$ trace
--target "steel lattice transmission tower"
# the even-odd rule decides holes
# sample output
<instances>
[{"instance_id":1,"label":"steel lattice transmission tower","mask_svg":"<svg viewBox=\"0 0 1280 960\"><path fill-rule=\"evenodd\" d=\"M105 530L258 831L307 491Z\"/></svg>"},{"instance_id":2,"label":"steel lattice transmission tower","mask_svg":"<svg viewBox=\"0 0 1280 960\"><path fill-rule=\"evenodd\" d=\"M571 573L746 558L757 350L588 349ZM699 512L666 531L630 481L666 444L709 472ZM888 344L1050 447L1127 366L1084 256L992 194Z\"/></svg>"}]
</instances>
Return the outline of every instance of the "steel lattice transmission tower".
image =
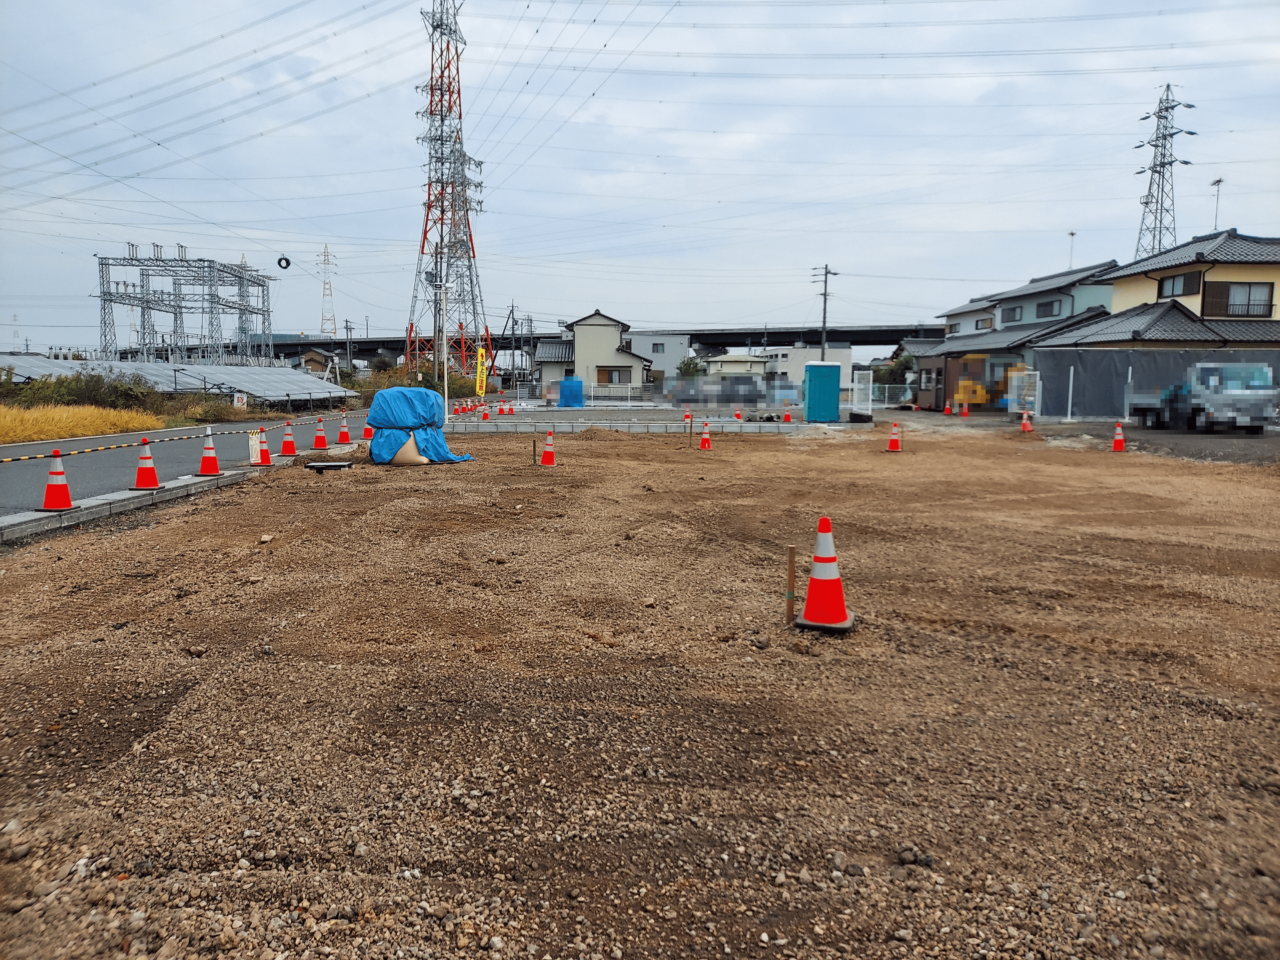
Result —
<instances>
[{"instance_id":1,"label":"steel lattice transmission tower","mask_svg":"<svg viewBox=\"0 0 1280 960\"><path fill-rule=\"evenodd\" d=\"M333 300L333 293L331 277L334 260L326 243L318 264L321 268L322 282L322 313L320 323L320 332L322 336L327 335L336 338L337 334L337 323Z\"/></svg>"},{"instance_id":2,"label":"steel lattice transmission tower","mask_svg":"<svg viewBox=\"0 0 1280 960\"><path fill-rule=\"evenodd\" d=\"M415 88L428 102L416 115L425 122L425 131L417 140L427 147L424 217L406 340L406 366L415 371L429 361L438 380L446 350L451 369L465 374L475 372L476 349L487 336L470 216L482 208L475 196L483 185L469 176L471 170L479 171L482 165L464 150L459 60L466 43L457 24L461 0L432 0L430 11L421 11L431 42L431 72L428 82Z\"/></svg>"},{"instance_id":3,"label":"steel lattice transmission tower","mask_svg":"<svg viewBox=\"0 0 1280 960\"><path fill-rule=\"evenodd\" d=\"M1138 170L1138 174L1150 172L1148 191L1141 199L1143 214L1135 252L1135 260L1152 255L1176 245L1176 229L1174 207L1173 168L1178 162L1188 166L1191 161L1179 160L1173 155L1173 138L1182 132L1194 137L1194 131L1185 131L1174 126L1173 119L1175 109L1180 106L1194 110L1194 105L1177 101L1172 94L1172 85L1167 83L1155 112L1144 115L1141 120L1149 119L1154 116L1157 121L1155 130L1148 140L1135 146L1135 150L1149 145L1153 150L1152 160L1148 167Z\"/></svg>"}]
</instances>

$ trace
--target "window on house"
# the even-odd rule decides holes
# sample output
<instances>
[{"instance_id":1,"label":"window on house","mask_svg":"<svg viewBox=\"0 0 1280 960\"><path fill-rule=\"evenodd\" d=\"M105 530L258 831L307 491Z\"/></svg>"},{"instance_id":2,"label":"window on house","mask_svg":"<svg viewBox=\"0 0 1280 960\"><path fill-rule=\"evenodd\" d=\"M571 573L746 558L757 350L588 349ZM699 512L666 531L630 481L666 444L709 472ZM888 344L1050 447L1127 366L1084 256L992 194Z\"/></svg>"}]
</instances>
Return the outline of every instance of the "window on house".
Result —
<instances>
[{"instance_id":1,"label":"window on house","mask_svg":"<svg viewBox=\"0 0 1280 960\"><path fill-rule=\"evenodd\" d=\"M1049 301L1040 302L1036 304L1036 317L1039 319L1060 316L1062 300L1058 299Z\"/></svg>"},{"instance_id":2,"label":"window on house","mask_svg":"<svg viewBox=\"0 0 1280 960\"><path fill-rule=\"evenodd\" d=\"M933 368L925 368L921 370L920 387L923 390L929 390L934 388L934 376L935 372Z\"/></svg>"},{"instance_id":3,"label":"window on house","mask_svg":"<svg viewBox=\"0 0 1280 960\"><path fill-rule=\"evenodd\" d=\"M959 323L951 323L946 325L945 332L948 335L958 333L960 327Z\"/></svg>"},{"instance_id":4,"label":"window on house","mask_svg":"<svg viewBox=\"0 0 1280 960\"><path fill-rule=\"evenodd\" d=\"M650 351L653 354L663 354L665 351L665 344L662 342L655 342L651 344Z\"/></svg>"},{"instance_id":5,"label":"window on house","mask_svg":"<svg viewBox=\"0 0 1280 960\"><path fill-rule=\"evenodd\" d=\"M975 330L982 330L991 329L994 321L990 318L975 320Z\"/></svg>"},{"instance_id":6,"label":"window on house","mask_svg":"<svg viewBox=\"0 0 1280 960\"><path fill-rule=\"evenodd\" d=\"M1274 284L1267 282L1249 283L1205 282L1202 314L1207 317L1238 317L1271 318L1274 308Z\"/></svg>"},{"instance_id":7,"label":"window on house","mask_svg":"<svg viewBox=\"0 0 1280 960\"><path fill-rule=\"evenodd\" d=\"M630 338L621 339L621 345L622 349L629 351L632 349L632 341Z\"/></svg>"},{"instance_id":8,"label":"window on house","mask_svg":"<svg viewBox=\"0 0 1280 960\"><path fill-rule=\"evenodd\" d=\"M1200 280L1201 276L1199 272L1190 272L1181 274L1160 278L1158 298L1167 298L1194 295L1200 293Z\"/></svg>"},{"instance_id":9,"label":"window on house","mask_svg":"<svg viewBox=\"0 0 1280 960\"><path fill-rule=\"evenodd\" d=\"M597 383L602 385L607 384L630 384L632 371L630 368L597 368Z\"/></svg>"},{"instance_id":10,"label":"window on house","mask_svg":"<svg viewBox=\"0 0 1280 960\"><path fill-rule=\"evenodd\" d=\"M1001 312L1001 318L1002 324L1006 324L1020 321L1022 318L1022 306L1003 308Z\"/></svg>"}]
</instances>

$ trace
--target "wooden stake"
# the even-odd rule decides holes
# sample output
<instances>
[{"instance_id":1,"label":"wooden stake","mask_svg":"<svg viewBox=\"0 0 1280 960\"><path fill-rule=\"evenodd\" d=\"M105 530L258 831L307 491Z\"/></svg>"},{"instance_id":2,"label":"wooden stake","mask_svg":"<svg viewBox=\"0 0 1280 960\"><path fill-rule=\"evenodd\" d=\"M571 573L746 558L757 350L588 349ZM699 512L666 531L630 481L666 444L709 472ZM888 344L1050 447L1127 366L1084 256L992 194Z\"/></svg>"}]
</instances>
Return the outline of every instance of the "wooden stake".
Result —
<instances>
[{"instance_id":1,"label":"wooden stake","mask_svg":"<svg viewBox=\"0 0 1280 960\"><path fill-rule=\"evenodd\" d=\"M786 613L785 625L790 626L795 619L795 591L796 569L796 548L793 544L787 547L787 568Z\"/></svg>"}]
</instances>

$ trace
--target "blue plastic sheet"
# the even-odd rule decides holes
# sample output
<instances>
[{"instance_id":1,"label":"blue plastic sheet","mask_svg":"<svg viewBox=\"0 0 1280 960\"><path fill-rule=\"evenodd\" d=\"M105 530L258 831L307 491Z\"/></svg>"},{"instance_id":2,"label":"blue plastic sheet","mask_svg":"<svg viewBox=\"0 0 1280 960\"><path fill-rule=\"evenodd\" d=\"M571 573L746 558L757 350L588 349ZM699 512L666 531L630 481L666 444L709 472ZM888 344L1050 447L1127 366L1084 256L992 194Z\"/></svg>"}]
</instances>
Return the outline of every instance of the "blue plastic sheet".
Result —
<instances>
[{"instance_id":1,"label":"blue plastic sheet","mask_svg":"<svg viewBox=\"0 0 1280 960\"><path fill-rule=\"evenodd\" d=\"M559 407L564 408L584 408L584 392L582 379L578 377L566 377L561 381Z\"/></svg>"},{"instance_id":2,"label":"blue plastic sheet","mask_svg":"<svg viewBox=\"0 0 1280 960\"><path fill-rule=\"evenodd\" d=\"M389 463L409 438L410 432L414 436L419 453L433 462L456 462L472 460L471 455L456 455L449 450L442 429L444 421L444 401L440 393L423 388L393 387L378 391L374 397L366 421L374 430L374 436L370 444L370 453L374 463Z\"/></svg>"}]
</instances>

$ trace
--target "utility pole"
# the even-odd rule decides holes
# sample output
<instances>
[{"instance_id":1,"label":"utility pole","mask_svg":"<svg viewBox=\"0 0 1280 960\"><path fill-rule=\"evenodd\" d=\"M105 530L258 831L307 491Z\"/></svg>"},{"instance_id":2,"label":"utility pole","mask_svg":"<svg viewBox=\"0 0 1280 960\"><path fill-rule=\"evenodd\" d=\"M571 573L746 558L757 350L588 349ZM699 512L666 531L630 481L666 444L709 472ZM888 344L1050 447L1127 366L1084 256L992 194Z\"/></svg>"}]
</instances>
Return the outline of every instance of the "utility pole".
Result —
<instances>
[{"instance_id":1,"label":"utility pole","mask_svg":"<svg viewBox=\"0 0 1280 960\"><path fill-rule=\"evenodd\" d=\"M1220 193L1220 188L1224 180L1220 177L1212 181L1210 185L1215 187L1215 205L1214 232L1216 233L1218 229L1218 220Z\"/></svg>"},{"instance_id":2,"label":"utility pole","mask_svg":"<svg viewBox=\"0 0 1280 960\"><path fill-rule=\"evenodd\" d=\"M1139 170L1137 174L1150 173L1147 193L1141 199L1143 214L1134 259L1151 256L1176 245L1176 232L1172 170L1176 164L1190 165L1190 161L1180 160L1174 156L1172 146L1174 137L1182 132L1194 137L1196 132L1177 128L1173 123L1174 111L1180 106L1194 110L1194 105L1177 101L1172 95L1172 84L1166 84L1156 109L1139 119L1146 120L1154 116L1157 121L1156 129L1149 139L1136 145L1134 149L1150 146L1154 152L1149 166Z\"/></svg>"},{"instance_id":3,"label":"utility pole","mask_svg":"<svg viewBox=\"0 0 1280 960\"><path fill-rule=\"evenodd\" d=\"M829 294L828 281L829 276L840 275L835 271L831 270L827 264L820 268L814 268L815 273L821 269L823 289L821 296L823 301L822 320L821 348L820 359L825 362L827 342L827 311Z\"/></svg>"},{"instance_id":4,"label":"utility pole","mask_svg":"<svg viewBox=\"0 0 1280 960\"><path fill-rule=\"evenodd\" d=\"M1070 238L1069 245L1069 258L1068 269L1070 270L1073 265L1074 239L1076 235L1076 231L1072 230L1067 232Z\"/></svg>"},{"instance_id":5,"label":"utility pole","mask_svg":"<svg viewBox=\"0 0 1280 960\"><path fill-rule=\"evenodd\" d=\"M349 319L345 319L344 323L346 334L346 344L347 364L349 370L354 370L354 365L352 357L352 350L351 339L353 324Z\"/></svg>"}]
</instances>

